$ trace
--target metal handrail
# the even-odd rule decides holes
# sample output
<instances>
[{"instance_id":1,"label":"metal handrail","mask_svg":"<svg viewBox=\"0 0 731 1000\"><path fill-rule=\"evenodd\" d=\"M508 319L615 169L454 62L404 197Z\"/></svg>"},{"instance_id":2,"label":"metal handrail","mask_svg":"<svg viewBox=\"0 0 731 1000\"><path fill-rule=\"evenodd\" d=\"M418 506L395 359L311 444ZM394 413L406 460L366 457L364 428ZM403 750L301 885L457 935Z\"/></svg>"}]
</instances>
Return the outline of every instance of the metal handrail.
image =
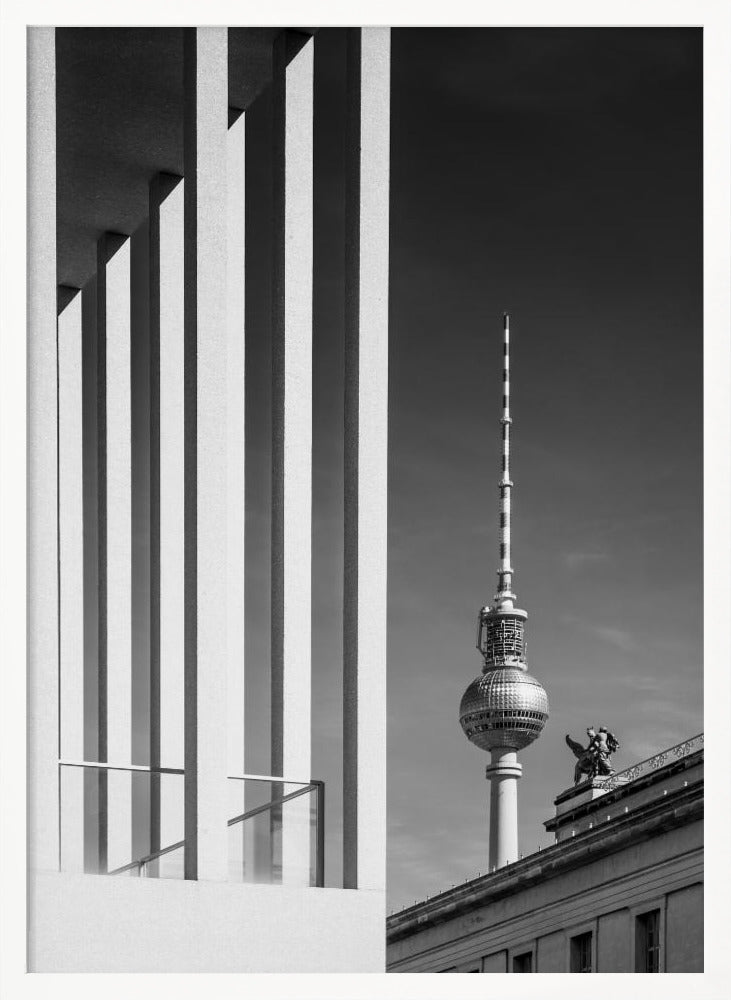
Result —
<instances>
[{"instance_id":1,"label":"metal handrail","mask_svg":"<svg viewBox=\"0 0 731 1000\"><path fill-rule=\"evenodd\" d=\"M110 770L140 772L155 774L169 774L184 775L185 771L182 769L165 767L155 767L144 765L117 765L104 762L86 761L82 761L59 759L58 762L59 766L92 768Z\"/></svg>"},{"instance_id":2,"label":"metal handrail","mask_svg":"<svg viewBox=\"0 0 731 1000\"><path fill-rule=\"evenodd\" d=\"M316 794L316 842L315 887L324 887L324 782L320 780L313 780L304 787L249 810L227 821L228 828L314 790ZM111 875L118 875L136 869L140 872L144 866L167 854L184 847L185 839L158 850L138 859L107 873ZM267 778L257 779L252 780L271 780Z\"/></svg>"},{"instance_id":3,"label":"metal handrail","mask_svg":"<svg viewBox=\"0 0 731 1000\"><path fill-rule=\"evenodd\" d=\"M268 775L250 774L228 774L228 780L243 780L276 783L310 785L315 783L313 779L300 780L289 777Z\"/></svg>"},{"instance_id":4,"label":"metal handrail","mask_svg":"<svg viewBox=\"0 0 731 1000\"><path fill-rule=\"evenodd\" d=\"M182 840L165 848L161 849L109 872L108 875L117 875L135 869L140 869L152 861L156 860L164 855L184 847L186 841Z\"/></svg>"},{"instance_id":5,"label":"metal handrail","mask_svg":"<svg viewBox=\"0 0 731 1000\"><path fill-rule=\"evenodd\" d=\"M119 770L153 773L166 773L184 775L185 769L158 766L127 764L123 765L94 761L58 759L58 765L63 766L86 767L102 769ZM312 779L302 780L281 776L253 774L228 774L227 780L244 780L274 783L297 784L310 786L317 783Z\"/></svg>"},{"instance_id":6,"label":"metal handrail","mask_svg":"<svg viewBox=\"0 0 731 1000\"><path fill-rule=\"evenodd\" d=\"M227 821L227 826L230 827L268 810L276 806L308 793L315 788L315 783L311 782L306 786L288 794L256 807Z\"/></svg>"},{"instance_id":7,"label":"metal handrail","mask_svg":"<svg viewBox=\"0 0 731 1000\"><path fill-rule=\"evenodd\" d=\"M699 750L704 745L704 733L700 733L638 763L606 777L601 782L600 788L610 791L617 787L622 779L627 782L632 781L646 772L656 770L665 764L674 760L678 760Z\"/></svg>"}]
</instances>

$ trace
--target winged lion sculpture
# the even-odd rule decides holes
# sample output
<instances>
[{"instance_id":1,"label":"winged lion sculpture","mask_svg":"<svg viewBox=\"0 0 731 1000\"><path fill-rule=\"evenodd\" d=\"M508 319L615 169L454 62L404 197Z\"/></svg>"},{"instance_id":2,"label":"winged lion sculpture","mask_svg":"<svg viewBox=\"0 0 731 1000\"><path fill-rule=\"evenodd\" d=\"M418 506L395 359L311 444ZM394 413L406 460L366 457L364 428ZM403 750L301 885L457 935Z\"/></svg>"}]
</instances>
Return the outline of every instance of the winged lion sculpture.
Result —
<instances>
[{"instance_id":1,"label":"winged lion sculpture","mask_svg":"<svg viewBox=\"0 0 731 1000\"><path fill-rule=\"evenodd\" d=\"M615 736L602 725L597 732L592 726L586 729L589 742L586 748L566 734L566 742L577 759L574 774L574 785L578 784L584 775L591 778L615 774L611 761L611 754L618 750L620 745Z\"/></svg>"}]
</instances>

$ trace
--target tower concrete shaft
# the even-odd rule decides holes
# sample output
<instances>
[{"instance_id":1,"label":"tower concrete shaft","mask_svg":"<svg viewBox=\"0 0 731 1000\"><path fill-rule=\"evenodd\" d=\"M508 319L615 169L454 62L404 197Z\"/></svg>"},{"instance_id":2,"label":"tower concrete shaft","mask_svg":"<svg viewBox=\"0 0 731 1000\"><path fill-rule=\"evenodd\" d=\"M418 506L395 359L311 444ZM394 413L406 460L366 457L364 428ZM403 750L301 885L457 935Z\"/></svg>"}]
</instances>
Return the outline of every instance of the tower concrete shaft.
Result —
<instances>
[{"instance_id":1,"label":"tower concrete shaft","mask_svg":"<svg viewBox=\"0 0 731 1000\"><path fill-rule=\"evenodd\" d=\"M496 748L491 751L491 762L486 769L486 776L490 783L489 852L489 867L490 871L519 860L518 839L517 781L522 775L522 766L517 762L517 751L504 748Z\"/></svg>"}]
</instances>

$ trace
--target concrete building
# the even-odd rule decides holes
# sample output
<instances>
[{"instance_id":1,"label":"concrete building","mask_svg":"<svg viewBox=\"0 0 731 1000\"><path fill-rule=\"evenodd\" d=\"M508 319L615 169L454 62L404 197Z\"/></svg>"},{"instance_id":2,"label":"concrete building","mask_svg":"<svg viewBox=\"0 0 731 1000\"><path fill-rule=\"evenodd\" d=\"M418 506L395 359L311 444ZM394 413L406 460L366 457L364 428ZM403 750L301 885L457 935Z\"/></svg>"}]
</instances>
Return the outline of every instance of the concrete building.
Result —
<instances>
[{"instance_id":1,"label":"concrete building","mask_svg":"<svg viewBox=\"0 0 731 1000\"><path fill-rule=\"evenodd\" d=\"M384 970L385 870L386 457L390 35L388 29L347 29L345 212L345 512L342 884L325 888L323 784L312 772L311 655L313 166L314 29L211 28L31 28L28 33L29 765L29 971L363 972ZM271 669L271 773L249 774L244 752L245 270L262 248L249 240L246 219L247 116L265 91L271 102L271 282L272 394Z\"/></svg>"},{"instance_id":2,"label":"concrete building","mask_svg":"<svg viewBox=\"0 0 731 1000\"><path fill-rule=\"evenodd\" d=\"M703 972L703 735L688 740L609 778L588 779L562 793L555 799L556 814L544 824L555 836L556 844L389 916L387 923L389 972L490 973L542 972Z\"/></svg>"}]
</instances>

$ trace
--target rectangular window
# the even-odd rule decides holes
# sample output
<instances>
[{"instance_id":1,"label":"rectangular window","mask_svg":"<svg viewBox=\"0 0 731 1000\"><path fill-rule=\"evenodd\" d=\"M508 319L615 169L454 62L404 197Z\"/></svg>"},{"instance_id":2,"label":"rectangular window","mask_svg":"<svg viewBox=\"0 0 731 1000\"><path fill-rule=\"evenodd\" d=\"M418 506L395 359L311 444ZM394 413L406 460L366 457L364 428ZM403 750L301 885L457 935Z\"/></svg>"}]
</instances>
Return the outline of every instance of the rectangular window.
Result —
<instances>
[{"instance_id":1,"label":"rectangular window","mask_svg":"<svg viewBox=\"0 0 731 1000\"><path fill-rule=\"evenodd\" d=\"M527 952L513 957L513 973L532 973L532 952Z\"/></svg>"},{"instance_id":2,"label":"rectangular window","mask_svg":"<svg viewBox=\"0 0 731 1000\"><path fill-rule=\"evenodd\" d=\"M636 939L635 972L659 973L660 969L660 910L655 910L639 915L636 919Z\"/></svg>"},{"instance_id":3,"label":"rectangular window","mask_svg":"<svg viewBox=\"0 0 731 1000\"><path fill-rule=\"evenodd\" d=\"M587 932L571 938L570 947L570 969L571 973L592 973L592 932Z\"/></svg>"}]
</instances>

